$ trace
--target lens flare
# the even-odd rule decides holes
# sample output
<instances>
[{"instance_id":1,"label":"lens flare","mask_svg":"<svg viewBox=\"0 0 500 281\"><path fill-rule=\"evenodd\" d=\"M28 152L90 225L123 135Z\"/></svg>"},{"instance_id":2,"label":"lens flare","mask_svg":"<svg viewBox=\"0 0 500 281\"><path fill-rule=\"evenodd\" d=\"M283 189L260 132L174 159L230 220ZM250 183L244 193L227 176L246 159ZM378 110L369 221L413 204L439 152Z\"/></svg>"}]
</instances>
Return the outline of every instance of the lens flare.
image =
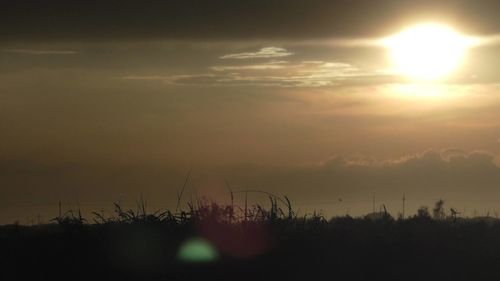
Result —
<instances>
[{"instance_id":1,"label":"lens flare","mask_svg":"<svg viewBox=\"0 0 500 281\"><path fill-rule=\"evenodd\" d=\"M178 253L178 259L185 262L194 262L192 263L209 262L214 261L218 258L218 254L216 250L212 244L205 240L200 238L193 238L193 239L186 241L181 247Z\"/></svg>"}]
</instances>

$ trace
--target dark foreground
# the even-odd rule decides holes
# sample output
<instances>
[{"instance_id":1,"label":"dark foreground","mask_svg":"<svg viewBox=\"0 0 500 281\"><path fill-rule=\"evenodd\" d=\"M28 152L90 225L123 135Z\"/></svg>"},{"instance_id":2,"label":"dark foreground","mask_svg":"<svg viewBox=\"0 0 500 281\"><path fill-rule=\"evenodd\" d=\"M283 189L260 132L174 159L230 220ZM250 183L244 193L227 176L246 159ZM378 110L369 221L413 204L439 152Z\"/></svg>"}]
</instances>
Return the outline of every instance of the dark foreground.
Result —
<instances>
[{"instance_id":1,"label":"dark foreground","mask_svg":"<svg viewBox=\"0 0 500 281\"><path fill-rule=\"evenodd\" d=\"M404 220L382 219L376 220L339 218L328 221L318 217L310 219L278 219L274 220L231 223L214 221L177 223L105 223L97 225L66 223L36 226L0 226L0 263L2 267L0 280L403 280L500 280L500 224L492 220L449 220L438 221L427 218L413 218ZM217 252L217 256L182 257L182 248L191 237L203 237Z\"/></svg>"}]
</instances>

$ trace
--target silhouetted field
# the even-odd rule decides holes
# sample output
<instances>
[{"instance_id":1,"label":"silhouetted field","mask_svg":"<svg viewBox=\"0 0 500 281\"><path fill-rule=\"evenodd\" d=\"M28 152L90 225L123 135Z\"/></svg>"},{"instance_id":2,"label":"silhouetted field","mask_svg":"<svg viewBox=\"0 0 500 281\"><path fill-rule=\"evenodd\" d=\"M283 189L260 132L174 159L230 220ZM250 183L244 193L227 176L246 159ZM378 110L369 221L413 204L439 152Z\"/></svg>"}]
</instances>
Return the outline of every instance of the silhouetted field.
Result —
<instances>
[{"instance_id":1,"label":"silhouetted field","mask_svg":"<svg viewBox=\"0 0 500 281\"><path fill-rule=\"evenodd\" d=\"M8 225L0 227L0 259L2 280L231 280L500 280L500 223L491 218L461 219L454 216L446 216L438 206L432 217L422 208L416 216L395 220L390 215L382 213L363 218L339 217L328 220L317 214L303 217L297 217L287 199L283 210L276 198L271 198L271 209L265 209L259 205L243 208L213 204L199 204L186 212L175 213L168 211L149 214L140 205L137 211L124 210L116 203L116 216L108 218L95 214L95 223L88 223L81 217L70 212L60 215L53 224L32 226Z\"/></svg>"}]
</instances>

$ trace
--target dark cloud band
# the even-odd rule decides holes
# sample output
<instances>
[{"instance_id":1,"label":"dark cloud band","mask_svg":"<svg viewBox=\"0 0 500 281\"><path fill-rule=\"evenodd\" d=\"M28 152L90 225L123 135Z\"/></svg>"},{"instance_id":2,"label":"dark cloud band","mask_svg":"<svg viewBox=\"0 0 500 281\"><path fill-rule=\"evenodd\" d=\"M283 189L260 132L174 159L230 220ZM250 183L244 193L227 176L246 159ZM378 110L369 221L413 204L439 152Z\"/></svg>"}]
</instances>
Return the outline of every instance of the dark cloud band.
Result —
<instances>
[{"instance_id":1,"label":"dark cloud band","mask_svg":"<svg viewBox=\"0 0 500 281\"><path fill-rule=\"evenodd\" d=\"M500 9L500 2L493 0L477 0L473 1L459 0L410 1L404 0L359 0L355 1L339 0L184 0L149 0L144 1L122 0L96 0L78 1L56 0L8 0L1 3L0 14L0 40L98 40L121 39L236 39L263 38L306 38L378 36L396 27L398 23L408 22L420 19L448 20L465 26L477 32L492 33L500 30L500 18L495 14Z\"/></svg>"}]
</instances>

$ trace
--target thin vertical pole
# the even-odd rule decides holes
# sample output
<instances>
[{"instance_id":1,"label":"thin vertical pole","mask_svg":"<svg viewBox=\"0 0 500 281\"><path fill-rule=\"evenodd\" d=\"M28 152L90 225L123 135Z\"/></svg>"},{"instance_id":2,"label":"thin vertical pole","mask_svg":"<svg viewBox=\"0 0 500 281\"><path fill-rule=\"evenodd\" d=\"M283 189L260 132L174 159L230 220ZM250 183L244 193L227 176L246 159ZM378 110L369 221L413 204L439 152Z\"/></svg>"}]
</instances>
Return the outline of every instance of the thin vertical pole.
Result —
<instances>
[{"instance_id":1,"label":"thin vertical pole","mask_svg":"<svg viewBox=\"0 0 500 281\"><path fill-rule=\"evenodd\" d=\"M245 191L245 203L244 218L245 223L247 220L247 199L248 191Z\"/></svg>"},{"instance_id":2,"label":"thin vertical pole","mask_svg":"<svg viewBox=\"0 0 500 281\"><path fill-rule=\"evenodd\" d=\"M62 210L61 201L59 201L58 206L59 218L61 218L62 214Z\"/></svg>"},{"instance_id":3,"label":"thin vertical pole","mask_svg":"<svg viewBox=\"0 0 500 281\"><path fill-rule=\"evenodd\" d=\"M372 212L375 213L375 193L373 193L373 208Z\"/></svg>"},{"instance_id":4,"label":"thin vertical pole","mask_svg":"<svg viewBox=\"0 0 500 281\"><path fill-rule=\"evenodd\" d=\"M403 194L402 202L403 204L402 208L403 206L402 213L402 218L404 221L405 217L405 199L406 201L405 196L405 194Z\"/></svg>"}]
</instances>

